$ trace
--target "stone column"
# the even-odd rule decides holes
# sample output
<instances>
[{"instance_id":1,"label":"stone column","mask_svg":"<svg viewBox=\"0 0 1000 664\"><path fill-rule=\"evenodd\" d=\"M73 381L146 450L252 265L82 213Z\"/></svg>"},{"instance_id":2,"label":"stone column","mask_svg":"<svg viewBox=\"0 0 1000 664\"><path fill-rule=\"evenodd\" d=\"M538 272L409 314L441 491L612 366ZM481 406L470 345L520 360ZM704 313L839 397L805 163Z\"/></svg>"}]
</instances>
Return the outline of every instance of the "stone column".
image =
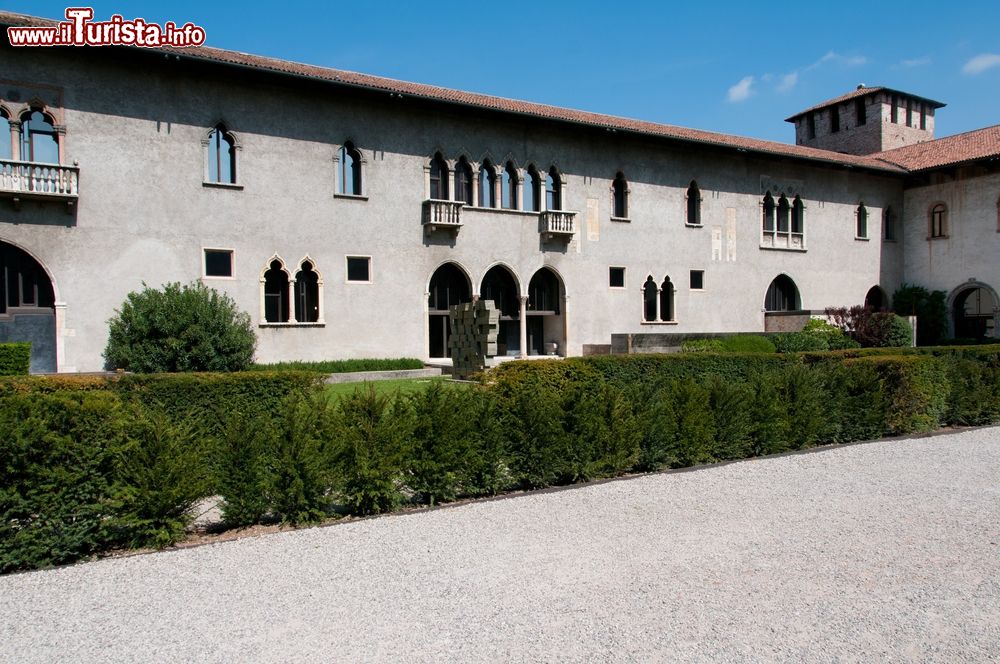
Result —
<instances>
[{"instance_id":1,"label":"stone column","mask_svg":"<svg viewBox=\"0 0 1000 664\"><path fill-rule=\"evenodd\" d=\"M527 357L528 353L527 342L527 329L526 316L528 297L522 295L519 299L520 308L519 309L519 323L520 351L519 358L523 359Z\"/></svg>"},{"instance_id":2,"label":"stone column","mask_svg":"<svg viewBox=\"0 0 1000 664\"><path fill-rule=\"evenodd\" d=\"M12 160L16 161L20 160L20 142L21 122L16 120L9 120L10 130L10 134L9 139L11 143L11 150Z\"/></svg>"},{"instance_id":3,"label":"stone column","mask_svg":"<svg viewBox=\"0 0 1000 664\"><path fill-rule=\"evenodd\" d=\"M562 307L561 311L563 327L563 342L562 346L559 350L559 354L564 357L569 357L570 335L570 329L568 311L568 300L570 299L568 295L562 295Z\"/></svg>"},{"instance_id":4,"label":"stone column","mask_svg":"<svg viewBox=\"0 0 1000 664\"><path fill-rule=\"evenodd\" d=\"M290 278L288 286L288 323L296 323L297 321L295 317L295 285L296 281Z\"/></svg>"},{"instance_id":5,"label":"stone column","mask_svg":"<svg viewBox=\"0 0 1000 664\"><path fill-rule=\"evenodd\" d=\"M65 326L66 310L67 306L65 302L54 302L55 316L56 369L56 372L65 372Z\"/></svg>"}]
</instances>

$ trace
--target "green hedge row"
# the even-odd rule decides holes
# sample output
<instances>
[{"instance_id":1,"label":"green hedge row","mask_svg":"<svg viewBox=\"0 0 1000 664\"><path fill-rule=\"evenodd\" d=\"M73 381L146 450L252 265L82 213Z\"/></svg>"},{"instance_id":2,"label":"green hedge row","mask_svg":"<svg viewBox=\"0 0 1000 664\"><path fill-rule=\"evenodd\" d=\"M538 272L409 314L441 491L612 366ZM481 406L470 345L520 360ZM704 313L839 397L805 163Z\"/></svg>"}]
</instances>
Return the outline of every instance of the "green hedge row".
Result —
<instances>
[{"instance_id":1,"label":"green hedge row","mask_svg":"<svg viewBox=\"0 0 1000 664\"><path fill-rule=\"evenodd\" d=\"M424 365L422 360L411 358L394 358L390 359L364 359L342 360L307 362L303 361L287 362L268 364L256 364L250 368L254 371L309 371L328 374L370 371L381 371L422 369Z\"/></svg>"},{"instance_id":2,"label":"green hedge row","mask_svg":"<svg viewBox=\"0 0 1000 664\"><path fill-rule=\"evenodd\" d=\"M482 386L464 387L432 383L425 392L384 396L368 385L341 399L327 398L313 374L288 372L159 376L0 379L0 570L9 571L66 562L117 547L162 546L182 538L192 505L206 496L221 495L225 520L234 527L278 518L295 523L314 521L336 513L369 514L391 510L406 502L433 503L506 491L801 449L816 445L930 430L943 424L985 424L1000 421L1000 345L906 350L868 349L778 355L709 353L594 357L505 363L488 373Z\"/></svg>"},{"instance_id":3,"label":"green hedge row","mask_svg":"<svg viewBox=\"0 0 1000 664\"><path fill-rule=\"evenodd\" d=\"M31 344L28 342L14 342L12 343L0 343L0 376L29 375Z\"/></svg>"}]
</instances>

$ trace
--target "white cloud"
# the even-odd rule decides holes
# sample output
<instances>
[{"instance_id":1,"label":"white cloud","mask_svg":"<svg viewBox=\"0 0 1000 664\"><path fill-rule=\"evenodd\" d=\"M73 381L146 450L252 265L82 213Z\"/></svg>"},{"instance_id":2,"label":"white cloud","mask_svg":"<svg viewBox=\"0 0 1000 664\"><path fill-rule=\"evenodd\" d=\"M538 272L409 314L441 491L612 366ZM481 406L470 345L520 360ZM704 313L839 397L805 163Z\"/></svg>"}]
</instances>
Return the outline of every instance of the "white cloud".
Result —
<instances>
[{"instance_id":1,"label":"white cloud","mask_svg":"<svg viewBox=\"0 0 1000 664\"><path fill-rule=\"evenodd\" d=\"M797 84L799 75L798 72L793 72L788 74L783 75L777 89L780 92L785 92L792 89Z\"/></svg>"},{"instance_id":2,"label":"white cloud","mask_svg":"<svg viewBox=\"0 0 1000 664\"><path fill-rule=\"evenodd\" d=\"M754 76L746 76L737 83L729 88L727 98L728 102L740 102L746 100L752 93L752 87L754 80Z\"/></svg>"},{"instance_id":3,"label":"white cloud","mask_svg":"<svg viewBox=\"0 0 1000 664\"><path fill-rule=\"evenodd\" d=\"M962 68L963 73L970 75L975 75L996 67L1000 67L1000 54L985 53L976 56L969 60Z\"/></svg>"},{"instance_id":4,"label":"white cloud","mask_svg":"<svg viewBox=\"0 0 1000 664\"><path fill-rule=\"evenodd\" d=\"M834 51L829 51L815 62L805 67L804 70L807 71L815 69L826 63L834 63L846 66L860 66L866 64L869 60L864 56L847 56L839 54Z\"/></svg>"},{"instance_id":5,"label":"white cloud","mask_svg":"<svg viewBox=\"0 0 1000 664\"><path fill-rule=\"evenodd\" d=\"M932 62L931 58L928 56L921 57L912 59L905 59L900 62L898 66L905 68L909 68L926 65Z\"/></svg>"}]
</instances>

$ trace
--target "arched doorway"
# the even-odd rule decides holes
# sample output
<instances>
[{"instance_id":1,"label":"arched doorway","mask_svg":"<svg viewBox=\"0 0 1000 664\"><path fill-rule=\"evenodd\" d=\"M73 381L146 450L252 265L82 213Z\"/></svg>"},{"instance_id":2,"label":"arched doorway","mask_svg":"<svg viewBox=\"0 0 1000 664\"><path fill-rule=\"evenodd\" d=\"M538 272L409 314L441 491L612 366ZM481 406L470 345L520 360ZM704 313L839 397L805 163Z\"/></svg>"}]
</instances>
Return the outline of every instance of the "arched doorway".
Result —
<instances>
[{"instance_id":1,"label":"arched doorway","mask_svg":"<svg viewBox=\"0 0 1000 664\"><path fill-rule=\"evenodd\" d=\"M953 302L951 307L954 337L980 340L996 337L996 308L998 304L993 290L984 284L972 284L960 290L953 296Z\"/></svg>"},{"instance_id":2,"label":"arched doorway","mask_svg":"<svg viewBox=\"0 0 1000 664\"><path fill-rule=\"evenodd\" d=\"M480 290L480 299L494 302L496 307L500 312L500 318L497 341L497 355L520 355L520 292L515 278L509 269L501 265L496 265L486 272L483 278Z\"/></svg>"},{"instance_id":3,"label":"arched doorway","mask_svg":"<svg viewBox=\"0 0 1000 664\"><path fill-rule=\"evenodd\" d=\"M526 313L527 321L527 339L528 353L532 355L565 354L566 349L564 315L564 293L561 280L554 271L546 267L541 267L532 277L529 283Z\"/></svg>"},{"instance_id":4,"label":"arched doorway","mask_svg":"<svg viewBox=\"0 0 1000 664\"><path fill-rule=\"evenodd\" d=\"M0 241L0 342L28 342L32 344L30 369L32 373L56 372L56 345L54 295L53 285L46 271L34 258L19 248Z\"/></svg>"},{"instance_id":5,"label":"arched doorway","mask_svg":"<svg viewBox=\"0 0 1000 664\"><path fill-rule=\"evenodd\" d=\"M877 311L887 310L889 306L889 301L888 297L883 289L877 285L868 290L866 295L864 305L868 308Z\"/></svg>"},{"instance_id":6,"label":"arched doorway","mask_svg":"<svg viewBox=\"0 0 1000 664\"><path fill-rule=\"evenodd\" d=\"M765 295L764 308L766 312L775 312L798 311L800 307L799 293L793 280L786 275L782 274L776 277L771 283Z\"/></svg>"},{"instance_id":7,"label":"arched doorway","mask_svg":"<svg viewBox=\"0 0 1000 664\"><path fill-rule=\"evenodd\" d=\"M429 287L428 323L429 358L443 358L450 357L448 342L450 336L449 315L449 307L455 305L471 301L471 282L464 270L453 263L444 263L431 276Z\"/></svg>"}]
</instances>

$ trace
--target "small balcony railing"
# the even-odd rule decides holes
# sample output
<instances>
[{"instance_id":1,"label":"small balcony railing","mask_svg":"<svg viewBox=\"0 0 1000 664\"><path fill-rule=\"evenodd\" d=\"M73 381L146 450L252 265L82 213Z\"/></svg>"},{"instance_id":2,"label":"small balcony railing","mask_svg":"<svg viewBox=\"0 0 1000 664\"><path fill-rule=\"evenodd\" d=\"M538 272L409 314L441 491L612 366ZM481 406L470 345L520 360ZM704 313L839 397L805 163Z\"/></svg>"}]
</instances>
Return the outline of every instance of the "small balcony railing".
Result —
<instances>
[{"instance_id":1,"label":"small balcony railing","mask_svg":"<svg viewBox=\"0 0 1000 664\"><path fill-rule=\"evenodd\" d=\"M18 204L22 198L27 199L56 200L65 202L71 206L78 198L79 168L74 166L7 160L0 160L0 196L11 198Z\"/></svg>"},{"instance_id":2,"label":"small balcony railing","mask_svg":"<svg viewBox=\"0 0 1000 664\"><path fill-rule=\"evenodd\" d=\"M444 230L455 233L462 227L461 212L465 202L433 199L428 199L423 202L423 226L427 232L433 232L437 230Z\"/></svg>"},{"instance_id":3,"label":"small balcony railing","mask_svg":"<svg viewBox=\"0 0 1000 664\"><path fill-rule=\"evenodd\" d=\"M805 250L804 234L800 232L777 231L765 230L762 232L761 247L768 248L782 249Z\"/></svg>"},{"instance_id":4,"label":"small balcony railing","mask_svg":"<svg viewBox=\"0 0 1000 664\"><path fill-rule=\"evenodd\" d=\"M557 238L570 239L576 233L575 224L575 218L576 212L570 211L548 210L541 213L540 224L540 232L545 239L553 239Z\"/></svg>"}]
</instances>

